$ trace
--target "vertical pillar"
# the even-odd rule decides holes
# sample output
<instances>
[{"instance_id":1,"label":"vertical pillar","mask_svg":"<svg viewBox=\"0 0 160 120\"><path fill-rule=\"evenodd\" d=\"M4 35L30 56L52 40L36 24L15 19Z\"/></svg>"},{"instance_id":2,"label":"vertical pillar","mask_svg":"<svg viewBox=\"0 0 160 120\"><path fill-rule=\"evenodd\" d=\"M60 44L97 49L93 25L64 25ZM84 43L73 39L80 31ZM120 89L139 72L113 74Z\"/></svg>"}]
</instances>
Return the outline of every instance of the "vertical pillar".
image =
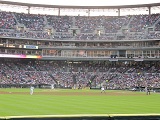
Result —
<instances>
[{"instance_id":1,"label":"vertical pillar","mask_svg":"<svg viewBox=\"0 0 160 120\"><path fill-rule=\"evenodd\" d=\"M118 8L118 16L120 16L120 8Z\"/></svg>"},{"instance_id":2,"label":"vertical pillar","mask_svg":"<svg viewBox=\"0 0 160 120\"><path fill-rule=\"evenodd\" d=\"M88 18L90 15L90 9L88 9Z\"/></svg>"},{"instance_id":3,"label":"vertical pillar","mask_svg":"<svg viewBox=\"0 0 160 120\"><path fill-rule=\"evenodd\" d=\"M125 52L126 55L126 59L128 57L128 53L126 49L126 54Z\"/></svg>"},{"instance_id":4,"label":"vertical pillar","mask_svg":"<svg viewBox=\"0 0 160 120\"><path fill-rule=\"evenodd\" d=\"M148 14L151 15L151 7L148 7Z\"/></svg>"},{"instance_id":5,"label":"vertical pillar","mask_svg":"<svg viewBox=\"0 0 160 120\"><path fill-rule=\"evenodd\" d=\"M85 55L87 58L88 56L88 52L86 50Z\"/></svg>"},{"instance_id":6,"label":"vertical pillar","mask_svg":"<svg viewBox=\"0 0 160 120\"><path fill-rule=\"evenodd\" d=\"M28 6L28 14L30 14L30 6Z\"/></svg>"},{"instance_id":7,"label":"vertical pillar","mask_svg":"<svg viewBox=\"0 0 160 120\"><path fill-rule=\"evenodd\" d=\"M150 52L150 56L148 57L151 57L151 49Z\"/></svg>"},{"instance_id":8,"label":"vertical pillar","mask_svg":"<svg viewBox=\"0 0 160 120\"><path fill-rule=\"evenodd\" d=\"M61 12L60 8L58 8L58 16L60 16L60 12Z\"/></svg>"},{"instance_id":9,"label":"vertical pillar","mask_svg":"<svg viewBox=\"0 0 160 120\"><path fill-rule=\"evenodd\" d=\"M142 58L144 58L144 54L142 49Z\"/></svg>"},{"instance_id":10,"label":"vertical pillar","mask_svg":"<svg viewBox=\"0 0 160 120\"><path fill-rule=\"evenodd\" d=\"M8 49L5 49L5 53L8 53Z\"/></svg>"},{"instance_id":11,"label":"vertical pillar","mask_svg":"<svg viewBox=\"0 0 160 120\"><path fill-rule=\"evenodd\" d=\"M42 54L44 54L44 50L42 48L41 55L41 56L45 56ZM47 54L46 53L46 55L47 55Z\"/></svg>"}]
</instances>

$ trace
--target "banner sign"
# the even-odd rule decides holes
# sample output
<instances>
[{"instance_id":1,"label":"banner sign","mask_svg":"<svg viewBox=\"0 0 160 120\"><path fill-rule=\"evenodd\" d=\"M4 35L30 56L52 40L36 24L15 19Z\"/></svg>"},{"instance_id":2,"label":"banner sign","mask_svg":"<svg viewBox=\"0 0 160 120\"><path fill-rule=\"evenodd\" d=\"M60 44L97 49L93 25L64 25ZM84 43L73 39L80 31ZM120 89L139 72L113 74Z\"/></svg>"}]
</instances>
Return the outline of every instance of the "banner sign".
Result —
<instances>
[{"instance_id":1,"label":"banner sign","mask_svg":"<svg viewBox=\"0 0 160 120\"><path fill-rule=\"evenodd\" d=\"M43 57L39 55L20 55L6 54L0 54L0 59L1 57L6 58L30 58L39 59Z\"/></svg>"},{"instance_id":2,"label":"banner sign","mask_svg":"<svg viewBox=\"0 0 160 120\"><path fill-rule=\"evenodd\" d=\"M24 45L23 49L24 48L29 49L38 49L38 46L32 45Z\"/></svg>"}]
</instances>

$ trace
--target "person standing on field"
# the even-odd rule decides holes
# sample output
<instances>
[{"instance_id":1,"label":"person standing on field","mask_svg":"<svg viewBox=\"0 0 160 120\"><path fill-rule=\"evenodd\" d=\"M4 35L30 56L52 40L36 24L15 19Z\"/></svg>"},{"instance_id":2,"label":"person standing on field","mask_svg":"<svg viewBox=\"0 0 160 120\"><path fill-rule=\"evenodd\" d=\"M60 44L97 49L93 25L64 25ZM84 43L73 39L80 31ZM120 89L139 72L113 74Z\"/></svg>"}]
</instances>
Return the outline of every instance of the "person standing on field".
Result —
<instances>
[{"instance_id":1,"label":"person standing on field","mask_svg":"<svg viewBox=\"0 0 160 120\"><path fill-rule=\"evenodd\" d=\"M30 95L32 95L34 91L34 87L32 85L30 88Z\"/></svg>"},{"instance_id":2,"label":"person standing on field","mask_svg":"<svg viewBox=\"0 0 160 120\"><path fill-rule=\"evenodd\" d=\"M105 89L103 85L101 88L101 93L104 92L105 94Z\"/></svg>"},{"instance_id":3,"label":"person standing on field","mask_svg":"<svg viewBox=\"0 0 160 120\"><path fill-rule=\"evenodd\" d=\"M145 88L146 94L146 95L150 95L150 88L146 86Z\"/></svg>"},{"instance_id":4,"label":"person standing on field","mask_svg":"<svg viewBox=\"0 0 160 120\"><path fill-rule=\"evenodd\" d=\"M51 84L51 89L54 89L54 84Z\"/></svg>"}]
</instances>

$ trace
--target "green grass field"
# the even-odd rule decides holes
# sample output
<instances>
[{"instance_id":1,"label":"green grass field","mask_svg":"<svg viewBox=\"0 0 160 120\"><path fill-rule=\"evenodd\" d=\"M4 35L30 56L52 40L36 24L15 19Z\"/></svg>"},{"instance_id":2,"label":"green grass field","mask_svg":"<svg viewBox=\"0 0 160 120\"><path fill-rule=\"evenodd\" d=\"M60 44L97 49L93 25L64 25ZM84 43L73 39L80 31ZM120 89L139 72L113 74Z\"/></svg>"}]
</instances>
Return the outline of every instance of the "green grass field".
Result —
<instances>
[{"instance_id":1,"label":"green grass field","mask_svg":"<svg viewBox=\"0 0 160 120\"><path fill-rule=\"evenodd\" d=\"M97 114L160 114L160 93L151 93L151 95L147 95L143 92L121 91L106 91L106 93L100 93L100 90L67 90L57 89L53 90L45 89L36 89L35 88L33 96L29 94L30 90L28 89L17 89L11 88L13 89L0 89L0 117L9 116L17 116L40 115L70 115Z\"/></svg>"}]
</instances>

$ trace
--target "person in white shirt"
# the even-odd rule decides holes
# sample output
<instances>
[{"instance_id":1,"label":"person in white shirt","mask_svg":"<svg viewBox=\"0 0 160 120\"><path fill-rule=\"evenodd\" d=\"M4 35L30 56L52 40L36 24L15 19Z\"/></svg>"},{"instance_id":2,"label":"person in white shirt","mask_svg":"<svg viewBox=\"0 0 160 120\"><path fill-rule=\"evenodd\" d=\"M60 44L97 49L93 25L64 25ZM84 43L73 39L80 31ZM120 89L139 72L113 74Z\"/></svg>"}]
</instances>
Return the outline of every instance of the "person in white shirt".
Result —
<instances>
[{"instance_id":1,"label":"person in white shirt","mask_svg":"<svg viewBox=\"0 0 160 120\"><path fill-rule=\"evenodd\" d=\"M32 85L30 88L30 95L32 95L34 91L34 87Z\"/></svg>"},{"instance_id":2,"label":"person in white shirt","mask_svg":"<svg viewBox=\"0 0 160 120\"><path fill-rule=\"evenodd\" d=\"M106 91L105 90L105 89L102 85L101 89L101 93Z\"/></svg>"},{"instance_id":3,"label":"person in white shirt","mask_svg":"<svg viewBox=\"0 0 160 120\"><path fill-rule=\"evenodd\" d=\"M51 89L54 89L54 84L51 84Z\"/></svg>"}]
</instances>

